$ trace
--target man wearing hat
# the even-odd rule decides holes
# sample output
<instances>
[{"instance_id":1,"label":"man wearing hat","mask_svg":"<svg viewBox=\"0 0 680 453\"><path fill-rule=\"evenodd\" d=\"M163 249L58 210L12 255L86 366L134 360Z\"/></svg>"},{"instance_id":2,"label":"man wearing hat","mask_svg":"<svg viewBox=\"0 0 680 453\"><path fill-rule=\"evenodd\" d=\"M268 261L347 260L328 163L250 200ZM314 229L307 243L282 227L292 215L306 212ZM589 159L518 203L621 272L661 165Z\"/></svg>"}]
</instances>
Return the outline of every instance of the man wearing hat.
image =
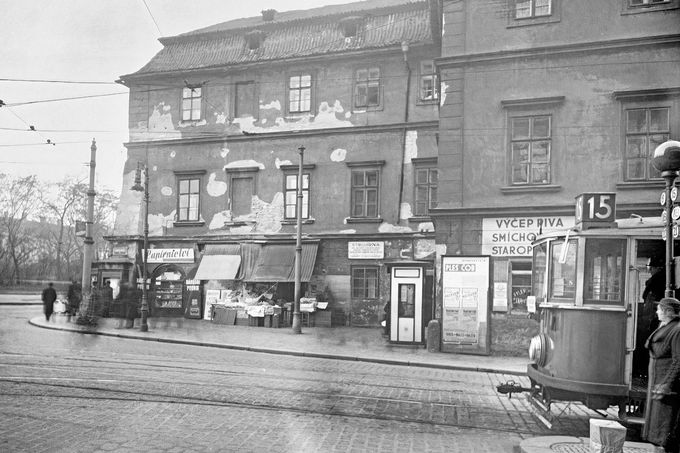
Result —
<instances>
[{"instance_id":1,"label":"man wearing hat","mask_svg":"<svg viewBox=\"0 0 680 453\"><path fill-rule=\"evenodd\" d=\"M647 406L645 426L647 440L653 444L662 446L665 452L679 453L680 446L680 300L669 297L664 297L658 302L656 311L659 321L659 326L647 339L645 346L649 352L649 380L651 392L647 397Z\"/></svg>"}]
</instances>

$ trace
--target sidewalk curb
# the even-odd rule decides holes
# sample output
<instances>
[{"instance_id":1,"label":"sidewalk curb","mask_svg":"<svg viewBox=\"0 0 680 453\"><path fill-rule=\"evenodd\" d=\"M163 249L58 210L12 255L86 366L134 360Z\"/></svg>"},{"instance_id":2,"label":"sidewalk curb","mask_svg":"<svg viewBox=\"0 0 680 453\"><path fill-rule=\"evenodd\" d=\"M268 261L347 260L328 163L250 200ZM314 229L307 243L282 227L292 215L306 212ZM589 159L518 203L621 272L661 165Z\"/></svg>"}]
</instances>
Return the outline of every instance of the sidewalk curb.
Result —
<instances>
[{"instance_id":1,"label":"sidewalk curb","mask_svg":"<svg viewBox=\"0 0 680 453\"><path fill-rule=\"evenodd\" d=\"M219 343L152 337L136 334L103 332L97 331L96 327L80 326L46 325L29 319L28 324L40 328L86 334L105 336L124 339L129 339L167 343L236 350L270 354L349 361L354 361L399 366L405 366L440 369L502 374L523 376L525 373L508 370L460 365L449 365L403 360L386 359L339 354L321 353L276 349Z\"/></svg>"}]
</instances>

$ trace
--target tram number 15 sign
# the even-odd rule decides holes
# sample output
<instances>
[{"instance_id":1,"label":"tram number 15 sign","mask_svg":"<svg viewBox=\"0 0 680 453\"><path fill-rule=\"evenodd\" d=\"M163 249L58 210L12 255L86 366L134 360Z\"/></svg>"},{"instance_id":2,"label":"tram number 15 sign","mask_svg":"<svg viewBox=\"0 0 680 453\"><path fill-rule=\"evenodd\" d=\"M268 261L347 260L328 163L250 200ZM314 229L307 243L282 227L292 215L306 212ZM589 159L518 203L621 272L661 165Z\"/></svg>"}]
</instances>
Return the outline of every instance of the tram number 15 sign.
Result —
<instances>
[{"instance_id":1,"label":"tram number 15 sign","mask_svg":"<svg viewBox=\"0 0 680 453\"><path fill-rule=\"evenodd\" d=\"M576 197L576 204L575 215L576 225L591 226L598 224L609 223L614 222L616 213L615 206L616 193L583 193Z\"/></svg>"}]
</instances>

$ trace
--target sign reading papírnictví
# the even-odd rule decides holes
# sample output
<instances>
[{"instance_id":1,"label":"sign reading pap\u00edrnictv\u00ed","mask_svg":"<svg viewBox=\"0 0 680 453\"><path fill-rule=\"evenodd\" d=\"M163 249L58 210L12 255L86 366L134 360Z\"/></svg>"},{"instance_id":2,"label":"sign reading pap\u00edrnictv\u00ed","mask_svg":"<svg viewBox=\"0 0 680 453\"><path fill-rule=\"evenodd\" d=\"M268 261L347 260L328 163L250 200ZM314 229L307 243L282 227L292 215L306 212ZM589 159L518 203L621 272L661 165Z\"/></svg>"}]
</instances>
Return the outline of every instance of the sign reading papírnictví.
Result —
<instances>
[{"instance_id":1,"label":"sign reading pap\u00edrnictv\u00ed","mask_svg":"<svg viewBox=\"0 0 680 453\"><path fill-rule=\"evenodd\" d=\"M520 217L522 216L511 217L484 218L482 224L482 254L501 257L506 256L531 256L532 252L531 242L535 240L538 234L574 227L574 218L570 216Z\"/></svg>"},{"instance_id":2,"label":"sign reading pap\u00edrnictv\u00ed","mask_svg":"<svg viewBox=\"0 0 680 453\"><path fill-rule=\"evenodd\" d=\"M147 263L194 263L194 248L157 248L155 249L148 249Z\"/></svg>"}]
</instances>

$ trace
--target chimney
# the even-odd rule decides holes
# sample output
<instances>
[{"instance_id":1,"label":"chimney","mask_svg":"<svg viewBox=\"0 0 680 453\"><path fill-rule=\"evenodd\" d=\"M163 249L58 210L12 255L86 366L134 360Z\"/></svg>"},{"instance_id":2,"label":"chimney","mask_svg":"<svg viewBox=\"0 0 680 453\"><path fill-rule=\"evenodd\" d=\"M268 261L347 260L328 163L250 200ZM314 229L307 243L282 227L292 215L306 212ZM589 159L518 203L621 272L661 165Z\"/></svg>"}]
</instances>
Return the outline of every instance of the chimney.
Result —
<instances>
[{"instance_id":1,"label":"chimney","mask_svg":"<svg viewBox=\"0 0 680 453\"><path fill-rule=\"evenodd\" d=\"M261 11L263 20L265 22L269 22L274 21L276 12L278 12L274 9L267 9Z\"/></svg>"}]
</instances>

